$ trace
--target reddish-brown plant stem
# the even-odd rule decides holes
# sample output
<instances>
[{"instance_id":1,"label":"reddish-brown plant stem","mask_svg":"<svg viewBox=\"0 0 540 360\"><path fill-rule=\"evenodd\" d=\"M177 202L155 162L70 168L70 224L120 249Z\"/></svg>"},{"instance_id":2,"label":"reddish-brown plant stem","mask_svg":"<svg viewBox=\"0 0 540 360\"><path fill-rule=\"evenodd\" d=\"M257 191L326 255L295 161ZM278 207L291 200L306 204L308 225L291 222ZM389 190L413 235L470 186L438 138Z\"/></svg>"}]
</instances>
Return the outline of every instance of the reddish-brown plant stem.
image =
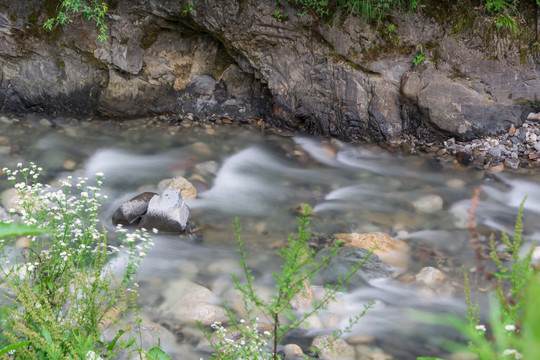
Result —
<instances>
[{"instance_id":1,"label":"reddish-brown plant stem","mask_svg":"<svg viewBox=\"0 0 540 360\"><path fill-rule=\"evenodd\" d=\"M273 356L274 360L277 360L277 354L278 336L279 319L278 315L279 315L277 311L275 311L274 314L274 339Z\"/></svg>"}]
</instances>

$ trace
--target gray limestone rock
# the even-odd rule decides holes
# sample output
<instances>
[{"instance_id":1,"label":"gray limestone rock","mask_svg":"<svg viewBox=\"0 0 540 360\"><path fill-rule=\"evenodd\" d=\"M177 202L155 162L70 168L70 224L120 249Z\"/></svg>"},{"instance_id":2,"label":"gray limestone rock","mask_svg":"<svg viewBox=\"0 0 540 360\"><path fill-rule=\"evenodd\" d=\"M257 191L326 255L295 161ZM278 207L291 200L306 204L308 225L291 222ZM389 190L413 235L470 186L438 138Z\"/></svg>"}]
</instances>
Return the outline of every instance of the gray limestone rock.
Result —
<instances>
[{"instance_id":1,"label":"gray limestone rock","mask_svg":"<svg viewBox=\"0 0 540 360\"><path fill-rule=\"evenodd\" d=\"M156 229L160 232L165 233L181 233L186 230L189 214L189 209L182 196L180 190L166 190L160 195L154 195L148 204L148 210L139 225L140 228L144 228L148 230Z\"/></svg>"},{"instance_id":2,"label":"gray limestone rock","mask_svg":"<svg viewBox=\"0 0 540 360\"><path fill-rule=\"evenodd\" d=\"M4 110L83 114L124 118L161 114L193 114L198 118L210 117L244 121L263 118L272 125L350 140L359 139L388 141L403 134L430 134L434 131L464 140L505 131L512 125L518 127L532 110L527 101L540 98L540 79L535 58L519 58L521 42L513 42L503 34L496 34L488 43L471 33L453 35L446 24L437 23L424 14L405 13L395 17L399 45L390 45L384 35L371 27L360 17L335 11L334 18L323 22L311 13L302 17L294 16L301 10L291 2L281 3L282 11L290 15L286 21L275 19L275 3L252 0L202 0L188 13L178 0L118 0L116 9L108 15L109 40L99 44L94 24L80 20L60 30L59 39L46 41L23 25L32 14L46 14L41 1L29 0L24 3L0 0L0 103ZM430 44L424 51L426 58L419 66L412 66L418 44ZM481 18L473 26L485 26Z\"/></svg>"}]
</instances>

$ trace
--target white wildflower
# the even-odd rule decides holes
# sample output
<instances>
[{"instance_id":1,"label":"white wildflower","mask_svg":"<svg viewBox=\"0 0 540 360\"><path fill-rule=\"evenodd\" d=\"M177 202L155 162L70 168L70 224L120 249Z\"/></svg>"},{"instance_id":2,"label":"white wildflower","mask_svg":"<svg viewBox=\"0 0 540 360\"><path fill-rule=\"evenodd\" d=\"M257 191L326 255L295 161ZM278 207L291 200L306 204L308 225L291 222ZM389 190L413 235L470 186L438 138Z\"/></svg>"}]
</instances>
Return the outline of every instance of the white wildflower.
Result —
<instances>
[{"instance_id":1,"label":"white wildflower","mask_svg":"<svg viewBox=\"0 0 540 360\"><path fill-rule=\"evenodd\" d=\"M503 356L510 356L515 359L520 359L522 358L522 354L520 353L515 349L507 349L503 351Z\"/></svg>"},{"instance_id":2,"label":"white wildflower","mask_svg":"<svg viewBox=\"0 0 540 360\"><path fill-rule=\"evenodd\" d=\"M485 332L486 330L486 329L485 325L477 325L475 328L476 330Z\"/></svg>"}]
</instances>

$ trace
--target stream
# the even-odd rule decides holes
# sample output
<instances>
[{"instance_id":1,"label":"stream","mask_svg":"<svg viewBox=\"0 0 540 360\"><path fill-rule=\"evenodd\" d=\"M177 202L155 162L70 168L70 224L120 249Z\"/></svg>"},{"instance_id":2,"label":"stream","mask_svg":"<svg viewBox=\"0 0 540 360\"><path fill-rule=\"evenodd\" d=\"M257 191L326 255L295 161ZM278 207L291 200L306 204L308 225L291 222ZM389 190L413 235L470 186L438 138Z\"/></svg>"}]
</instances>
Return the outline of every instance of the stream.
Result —
<instances>
[{"instance_id":1,"label":"stream","mask_svg":"<svg viewBox=\"0 0 540 360\"><path fill-rule=\"evenodd\" d=\"M247 246L248 262L263 293L272 289L272 273L281 265L275 252L297 225L295 217L303 203L313 206L312 231L321 234L364 232L383 232L409 243L411 256L407 269L395 269L392 278L377 279L339 295L338 305L332 306L307 328L293 333L287 341L304 347L316 335L329 333L337 326L346 326L348 318L361 312L364 304L375 300L375 305L344 338L355 350L358 359L370 352L381 352L399 359L414 359L418 356L447 356L442 343L447 339L457 339L456 331L440 326L426 325L412 310L433 313L465 314L461 266L470 269L473 279L479 262L471 243L468 213L475 187L482 189L475 217L476 227L482 241L503 229L512 230L520 202L527 196L524 221L527 244L539 238L540 224L536 219L540 210L540 177L534 174L525 176L508 173L491 174L451 162L441 162L426 156L410 156L389 152L371 144L349 144L338 141L269 131L253 125L220 124L208 122L194 123L188 127L146 119L120 122L106 121L86 121L30 115L23 118L5 114L0 117L0 167L14 168L17 163L32 161L43 168L45 180L52 182L67 175L92 177L97 171L106 174L102 191L109 198L102 208L101 219L110 233L115 232L110 218L119 205L144 191L157 191L157 184L164 179L182 176L193 182L199 193L196 199L189 201L190 221L201 229L202 243L171 234L154 236L155 245L141 265L139 279L141 317L147 322L144 342L159 342L174 360L209 358L200 342L202 337L195 327L173 321L169 313L163 311L163 304L175 289L175 285L187 280L211 289L217 304L230 299L230 290L233 286L229 273L238 271L235 235L230 225L237 216L243 229L241 235ZM407 274L416 274L425 266L438 267L447 277L437 288L400 280ZM417 201L432 198L442 199L442 207L430 204L423 210ZM475 290L489 288L479 273ZM12 185L3 176L0 182L0 193Z\"/></svg>"}]
</instances>

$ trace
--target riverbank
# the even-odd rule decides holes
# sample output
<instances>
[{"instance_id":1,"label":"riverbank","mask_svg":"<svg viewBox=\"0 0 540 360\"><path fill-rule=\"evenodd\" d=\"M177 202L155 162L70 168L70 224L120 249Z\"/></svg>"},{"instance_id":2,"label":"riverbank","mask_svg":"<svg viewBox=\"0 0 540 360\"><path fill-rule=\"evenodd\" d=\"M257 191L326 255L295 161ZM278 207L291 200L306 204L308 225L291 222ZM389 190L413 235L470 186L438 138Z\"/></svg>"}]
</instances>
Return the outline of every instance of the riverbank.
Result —
<instances>
[{"instance_id":1,"label":"riverbank","mask_svg":"<svg viewBox=\"0 0 540 360\"><path fill-rule=\"evenodd\" d=\"M390 152L427 157L442 163L473 168L493 174L505 171L522 174L536 174L540 165L540 122L535 120L525 120L523 124L517 128L512 126L509 131L469 141L459 141L454 138L445 138L428 133L424 136L405 135L387 142L378 142L378 146ZM71 125L76 126L94 124L100 124L106 128L113 127L120 130L133 131L144 129L152 129L173 136L182 136L182 132L188 129L196 128L211 135L219 131L219 127L228 126L244 128L286 137L292 137L303 133L285 130L268 124L261 119L253 119L242 121L214 117L202 120L190 113L183 116L159 116L127 120L92 120L92 118L80 119L65 117L52 118L38 114L28 114L24 116L3 113L0 117L0 122L5 124L18 123L39 130ZM0 135L0 153L16 153L19 147ZM328 148L330 153L338 151L340 140L328 138Z\"/></svg>"}]
</instances>

